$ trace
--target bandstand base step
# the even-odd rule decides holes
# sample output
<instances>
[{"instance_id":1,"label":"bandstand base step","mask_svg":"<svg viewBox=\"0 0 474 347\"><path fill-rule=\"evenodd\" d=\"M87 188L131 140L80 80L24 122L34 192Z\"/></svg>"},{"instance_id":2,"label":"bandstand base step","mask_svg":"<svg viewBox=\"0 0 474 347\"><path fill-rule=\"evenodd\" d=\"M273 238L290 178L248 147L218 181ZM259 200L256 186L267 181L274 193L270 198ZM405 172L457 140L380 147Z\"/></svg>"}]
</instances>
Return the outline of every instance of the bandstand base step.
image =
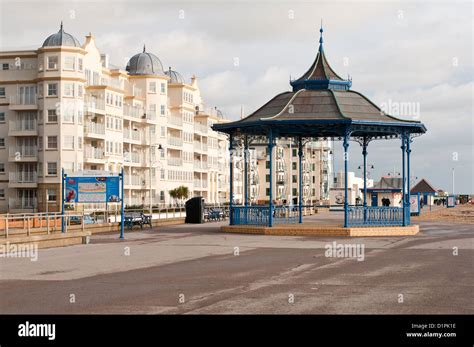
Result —
<instances>
[{"instance_id":1,"label":"bandstand base step","mask_svg":"<svg viewBox=\"0 0 474 347\"><path fill-rule=\"evenodd\" d=\"M221 232L266 235L295 236L337 236L348 237L401 236L411 236L416 235L419 231L419 225L401 226L373 227L354 227L346 228L334 225L310 225L312 224L296 225L278 225L273 227L263 226L243 225L221 226Z\"/></svg>"}]
</instances>

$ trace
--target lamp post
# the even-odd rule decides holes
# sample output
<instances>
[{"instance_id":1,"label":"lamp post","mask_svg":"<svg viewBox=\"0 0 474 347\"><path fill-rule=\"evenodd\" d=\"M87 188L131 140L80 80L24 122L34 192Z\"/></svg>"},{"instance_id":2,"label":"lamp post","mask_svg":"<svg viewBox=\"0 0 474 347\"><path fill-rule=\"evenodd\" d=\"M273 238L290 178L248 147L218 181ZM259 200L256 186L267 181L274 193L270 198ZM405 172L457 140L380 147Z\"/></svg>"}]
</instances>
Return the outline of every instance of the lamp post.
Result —
<instances>
[{"instance_id":1,"label":"lamp post","mask_svg":"<svg viewBox=\"0 0 474 347\"><path fill-rule=\"evenodd\" d=\"M153 205L153 197L152 174L152 168L154 163L156 163L156 161L152 161L152 157L151 152L150 150L150 167L149 171L150 185L150 191L149 195L150 201L150 214L152 219L153 217L153 209L152 211ZM161 144L152 144L150 145L150 149L153 148L157 148L158 150L162 150L163 148Z\"/></svg>"}]
</instances>

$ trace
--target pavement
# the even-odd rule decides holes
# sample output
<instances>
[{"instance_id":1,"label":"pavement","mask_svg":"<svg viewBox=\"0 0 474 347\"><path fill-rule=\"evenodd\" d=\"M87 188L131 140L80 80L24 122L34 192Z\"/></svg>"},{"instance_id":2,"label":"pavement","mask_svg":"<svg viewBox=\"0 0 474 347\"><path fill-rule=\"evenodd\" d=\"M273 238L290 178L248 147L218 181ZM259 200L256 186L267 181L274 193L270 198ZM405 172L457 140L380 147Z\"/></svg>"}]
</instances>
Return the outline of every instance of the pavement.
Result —
<instances>
[{"instance_id":1,"label":"pavement","mask_svg":"<svg viewBox=\"0 0 474 347\"><path fill-rule=\"evenodd\" d=\"M421 231L418 235L407 237L373 237L361 238L309 237L227 234L221 233L219 227L227 222L208 223L199 225L177 225L127 232L125 240L119 240L116 233L92 235L91 244L49 249L39 249L37 262L27 258L0 258L0 313L47 314L63 313L67 314L88 313L150 314L255 313L323 314L366 313L418 313L451 314L474 313L474 224L420 221ZM326 247L334 243L363 247L363 260L352 257L327 257ZM305 222L332 223L340 221L342 214L335 212L305 218Z\"/></svg>"}]
</instances>

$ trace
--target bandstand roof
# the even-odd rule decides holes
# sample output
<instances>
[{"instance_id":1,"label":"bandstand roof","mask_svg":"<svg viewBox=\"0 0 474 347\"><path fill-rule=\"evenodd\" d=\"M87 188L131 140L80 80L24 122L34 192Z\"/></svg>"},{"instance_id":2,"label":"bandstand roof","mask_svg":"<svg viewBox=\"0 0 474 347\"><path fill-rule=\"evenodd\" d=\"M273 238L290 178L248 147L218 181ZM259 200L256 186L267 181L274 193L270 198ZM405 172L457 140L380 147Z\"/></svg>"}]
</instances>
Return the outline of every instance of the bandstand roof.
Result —
<instances>
[{"instance_id":1,"label":"bandstand roof","mask_svg":"<svg viewBox=\"0 0 474 347\"><path fill-rule=\"evenodd\" d=\"M398 135L402 128L411 133L426 133L426 127L419 121L403 120L387 114L365 96L358 92L350 90L353 81L342 79L330 66L323 51L322 27L319 49L314 62L306 72L299 78L290 82L293 90L279 94L248 116L240 120L223 124L217 124L213 126L214 130L235 134L246 134L265 135L270 127L280 136L341 137L344 133L346 128L350 125L352 137L363 136L378 137Z\"/></svg>"}]
</instances>

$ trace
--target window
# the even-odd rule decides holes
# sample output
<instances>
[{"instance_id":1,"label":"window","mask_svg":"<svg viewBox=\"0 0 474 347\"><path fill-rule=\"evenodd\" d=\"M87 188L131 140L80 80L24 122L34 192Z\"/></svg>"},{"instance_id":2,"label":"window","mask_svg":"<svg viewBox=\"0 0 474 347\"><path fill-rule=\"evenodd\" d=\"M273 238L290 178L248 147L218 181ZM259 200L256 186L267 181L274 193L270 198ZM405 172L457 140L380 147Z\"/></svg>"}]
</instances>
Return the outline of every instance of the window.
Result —
<instances>
[{"instance_id":1,"label":"window","mask_svg":"<svg viewBox=\"0 0 474 347\"><path fill-rule=\"evenodd\" d=\"M161 126L160 130L161 129L160 135L161 137L165 137L166 135L166 128L165 126Z\"/></svg>"},{"instance_id":2,"label":"window","mask_svg":"<svg viewBox=\"0 0 474 347\"><path fill-rule=\"evenodd\" d=\"M56 110L52 109L54 110L48 110L48 117L47 122L50 123L56 123L58 122L58 118L57 115Z\"/></svg>"},{"instance_id":3,"label":"window","mask_svg":"<svg viewBox=\"0 0 474 347\"><path fill-rule=\"evenodd\" d=\"M295 162L292 163L292 168L293 170L297 170L297 163Z\"/></svg>"},{"instance_id":4,"label":"window","mask_svg":"<svg viewBox=\"0 0 474 347\"><path fill-rule=\"evenodd\" d=\"M56 189L47 189L46 191L47 197L47 201L50 202L56 202L57 200L57 196Z\"/></svg>"},{"instance_id":5,"label":"window","mask_svg":"<svg viewBox=\"0 0 474 347\"><path fill-rule=\"evenodd\" d=\"M165 116L166 112L165 114L165 105L161 105L160 108L160 114L163 116Z\"/></svg>"},{"instance_id":6,"label":"window","mask_svg":"<svg viewBox=\"0 0 474 347\"><path fill-rule=\"evenodd\" d=\"M266 188L266 196L269 196L270 194L270 188Z\"/></svg>"},{"instance_id":7,"label":"window","mask_svg":"<svg viewBox=\"0 0 474 347\"><path fill-rule=\"evenodd\" d=\"M164 94L166 93L166 87L165 83L161 83L161 93Z\"/></svg>"},{"instance_id":8,"label":"window","mask_svg":"<svg viewBox=\"0 0 474 347\"><path fill-rule=\"evenodd\" d=\"M165 192L164 191L160 191L160 201L164 201L165 199Z\"/></svg>"},{"instance_id":9,"label":"window","mask_svg":"<svg viewBox=\"0 0 474 347\"><path fill-rule=\"evenodd\" d=\"M52 176L56 176L57 174L57 163L55 162L48 162L47 165L47 175Z\"/></svg>"},{"instance_id":10,"label":"window","mask_svg":"<svg viewBox=\"0 0 474 347\"><path fill-rule=\"evenodd\" d=\"M2 66L2 70L9 70L9 64L7 63L3 63Z\"/></svg>"},{"instance_id":11,"label":"window","mask_svg":"<svg viewBox=\"0 0 474 347\"><path fill-rule=\"evenodd\" d=\"M47 63L48 69L57 69L58 67L58 56L49 56L47 59Z\"/></svg>"},{"instance_id":12,"label":"window","mask_svg":"<svg viewBox=\"0 0 474 347\"><path fill-rule=\"evenodd\" d=\"M70 83L66 82L64 84L64 96L69 97L74 97L74 83Z\"/></svg>"},{"instance_id":13,"label":"window","mask_svg":"<svg viewBox=\"0 0 474 347\"><path fill-rule=\"evenodd\" d=\"M58 148L57 137L58 136L47 136L47 149L56 149Z\"/></svg>"},{"instance_id":14,"label":"window","mask_svg":"<svg viewBox=\"0 0 474 347\"><path fill-rule=\"evenodd\" d=\"M4 174L5 172L5 165L4 163L0 163L0 174Z\"/></svg>"},{"instance_id":15,"label":"window","mask_svg":"<svg viewBox=\"0 0 474 347\"><path fill-rule=\"evenodd\" d=\"M268 161L266 161L266 168L269 169L270 167L270 162Z\"/></svg>"},{"instance_id":16,"label":"window","mask_svg":"<svg viewBox=\"0 0 474 347\"><path fill-rule=\"evenodd\" d=\"M5 93L5 87L0 87L0 97L3 97L4 98L6 94Z\"/></svg>"},{"instance_id":17,"label":"window","mask_svg":"<svg viewBox=\"0 0 474 347\"><path fill-rule=\"evenodd\" d=\"M83 86L80 84L78 84L78 97L83 97L83 92L84 94L83 90Z\"/></svg>"},{"instance_id":18,"label":"window","mask_svg":"<svg viewBox=\"0 0 474 347\"><path fill-rule=\"evenodd\" d=\"M0 138L0 148L4 148L5 146L5 138Z\"/></svg>"},{"instance_id":19,"label":"window","mask_svg":"<svg viewBox=\"0 0 474 347\"><path fill-rule=\"evenodd\" d=\"M58 87L57 83L48 83L48 92L47 96L58 96L58 92L57 87Z\"/></svg>"},{"instance_id":20,"label":"window","mask_svg":"<svg viewBox=\"0 0 474 347\"><path fill-rule=\"evenodd\" d=\"M0 123L4 123L5 121L5 114L4 112L0 112Z\"/></svg>"},{"instance_id":21,"label":"window","mask_svg":"<svg viewBox=\"0 0 474 347\"><path fill-rule=\"evenodd\" d=\"M70 135L65 135L64 138L63 148L66 149L74 149L74 136Z\"/></svg>"},{"instance_id":22,"label":"window","mask_svg":"<svg viewBox=\"0 0 474 347\"><path fill-rule=\"evenodd\" d=\"M80 150L82 149L83 139L80 135L78 138L78 149Z\"/></svg>"},{"instance_id":23,"label":"window","mask_svg":"<svg viewBox=\"0 0 474 347\"><path fill-rule=\"evenodd\" d=\"M156 93L156 82L150 82L149 85L149 93Z\"/></svg>"},{"instance_id":24,"label":"window","mask_svg":"<svg viewBox=\"0 0 474 347\"><path fill-rule=\"evenodd\" d=\"M42 150L43 148L43 138L44 137L40 136L38 138L38 150Z\"/></svg>"},{"instance_id":25,"label":"window","mask_svg":"<svg viewBox=\"0 0 474 347\"><path fill-rule=\"evenodd\" d=\"M78 69L79 71L83 71L83 60L82 58L78 58Z\"/></svg>"},{"instance_id":26,"label":"window","mask_svg":"<svg viewBox=\"0 0 474 347\"><path fill-rule=\"evenodd\" d=\"M64 62L64 70L74 70L75 68L75 57L73 56L66 56Z\"/></svg>"},{"instance_id":27,"label":"window","mask_svg":"<svg viewBox=\"0 0 474 347\"><path fill-rule=\"evenodd\" d=\"M292 183L297 183L297 175L292 175Z\"/></svg>"},{"instance_id":28,"label":"window","mask_svg":"<svg viewBox=\"0 0 474 347\"><path fill-rule=\"evenodd\" d=\"M298 189L294 188L292 190L292 194L293 196L297 196L298 195L297 190Z\"/></svg>"},{"instance_id":29,"label":"window","mask_svg":"<svg viewBox=\"0 0 474 347\"><path fill-rule=\"evenodd\" d=\"M292 149L292 156L295 157L297 156L297 149Z\"/></svg>"},{"instance_id":30,"label":"window","mask_svg":"<svg viewBox=\"0 0 474 347\"><path fill-rule=\"evenodd\" d=\"M4 189L0 189L0 199L5 199L5 190Z\"/></svg>"}]
</instances>

